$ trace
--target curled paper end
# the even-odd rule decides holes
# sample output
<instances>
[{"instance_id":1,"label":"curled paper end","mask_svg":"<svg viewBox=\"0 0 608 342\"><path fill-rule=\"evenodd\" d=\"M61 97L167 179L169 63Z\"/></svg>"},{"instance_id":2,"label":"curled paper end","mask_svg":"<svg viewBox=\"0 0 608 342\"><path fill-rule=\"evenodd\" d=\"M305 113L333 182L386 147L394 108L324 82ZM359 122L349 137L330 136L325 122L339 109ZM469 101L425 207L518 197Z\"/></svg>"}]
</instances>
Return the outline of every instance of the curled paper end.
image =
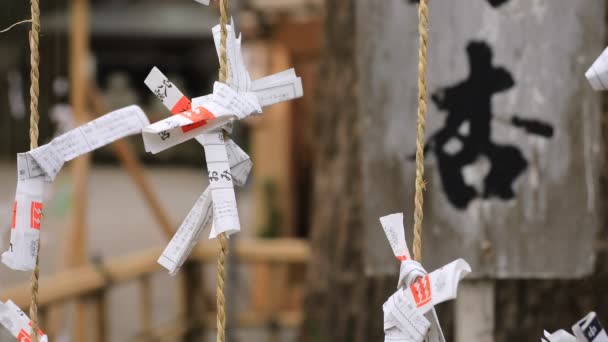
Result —
<instances>
[{"instance_id":1,"label":"curled paper end","mask_svg":"<svg viewBox=\"0 0 608 342\"><path fill-rule=\"evenodd\" d=\"M551 333L544 331L544 338L541 338L541 342L577 342L577 339L572 335L563 330L559 330L551 334Z\"/></svg>"},{"instance_id":2,"label":"curled paper end","mask_svg":"<svg viewBox=\"0 0 608 342\"><path fill-rule=\"evenodd\" d=\"M586 71L585 76L589 82L592 88L597 91L608 90L608 48L606 48L598 58L594 62L588 70Z\"/></svg>"},{"instance_id":3,"label":"curled paper end","mask_svg":"<svg viewBox=\"0 0 608 342\"><path fill-rule=\"evenodd\" d=\"M608 342L608 335L597 317L596 312L591 312L572 326L572 330L574 334L578 341L585 342Z\"/></svg>"},{"instance_id":4,"label":"curled paper end","mask_svg":"<svg viewBox=\"0 0 608 342\"><path fill-rule=\"evenodd\" d=\"M35 264L26 261L30 259L24 257L20 258L14 253L7 251L2 254L2 263L14 271L18 271L29 272L34 270Z\"/></svg>"},{"instance_id":5,"label":"curled paper end","mask_svg":"<svg viewBox=\"0 0 608 342\"><path fill-rule=\"evenodd\" d=\"M455 299L457 296L459 282L472 271L470 265L463 259L458 259L429 274L430 276L430 280L433 285L433 305L436 305L445 301Z\"/></svg>"},{"instance_id":6,"label":"curled paper end","mask_svg":"<svg viewBox=\"0 0 608 342\"><path fill-rule=\"evenodd\" d=\"M391 247L396 258L402 261L409 259L411 259L409 251L406 244L404 228L403 221L403 213L397 213L385 216L380 218L380 222Z\"/></svg>"},{"instance_id":7,"label":"curled paper end","mask_svg":"<svg viewBox=\"0 0 608 342\"><path fill-rule=\"evenodd\" d=\"M212 224L211 230L210 232L209 239L213 239L217 238L220 234L224 234L228 238L233 234L240 232L240 228L222 230L218 229L218 225L214 224Z\"/></svg>"}]
</instances>

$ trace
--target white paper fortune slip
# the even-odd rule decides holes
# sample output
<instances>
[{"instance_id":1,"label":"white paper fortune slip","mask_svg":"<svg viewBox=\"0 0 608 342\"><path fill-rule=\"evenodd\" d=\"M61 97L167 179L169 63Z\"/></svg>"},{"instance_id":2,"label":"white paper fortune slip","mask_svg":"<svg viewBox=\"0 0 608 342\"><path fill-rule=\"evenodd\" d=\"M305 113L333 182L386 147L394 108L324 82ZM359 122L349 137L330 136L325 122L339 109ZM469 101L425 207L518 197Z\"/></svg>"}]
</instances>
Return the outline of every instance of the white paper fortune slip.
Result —
<instances>
[{"instance_id":1,"label":"white paper fortune slip","mask_svg":"<svg viewBox=\"0 0 608 342\"><path fill-rule=\"evenodd\" d=\"M586 72L585 75L587 79L591 85L593 89L599 91L608 89L608 49L607 47Z\"/></svg>"},{"instance_id":2,"label":"white paper fortune slip","mask_svg":"<svg viewBox=\"0 0 608 342\"><path fill-rule=\"evenodd\" d=\"M12 219L10 244L8 250L2 254L2 262L13 270L33 271L38 250L39 238L43 213L43 196L45 184L54 180L64 163L89 152L129 135L138 134L149 122L142 110L136 106L129 106L110 113L57 137L47 144L25 153L18 153L17 158L17 186Z\"/></svg>"},{"instance_id":3,"label":"white paper fortune slip","mask_svg":"<svg viewBox=\"0 0 608 342\"><path fill-rule=\"evenodd\" d=\"M211 225L210 238L214 238L221 233L231 234L240 231L240 226L233 184L241 186L245 184L252 167L252 163L249 157L238 145L228 138L224 137L224 129L230 130L229 124L200 134L194 138L204 147L207 162L210 185L203 193L157 261L168 270L171 275L175 275L185 261L197 242L202 229ZM162 89L162 94L159 98L172 113L179 115L184 105L190 105L188 98L156 68L153 68L144 83L158 96L158 89ZM165 88L170 89L165 97Z\"/></svg>"},{"instance_id":4,"label":"white paper fortune slip","mask_svg":"<svg viewBox=\"0 0 608 342\"><path fill-rule=\"evenodd\" d=\"M244 63L241 51L241 38L236 38L232 25L227 25L228 35L227 44L228 70L228 78L226 84L215 82L213 94L192 99L192 110L183 112L160 121L144 129L144 143L148 152L157 153L195 137L203 133L220 127L235 119L242 119L253 114L260 114L263 107L301 97L303 93L301 78L297 77L294 70L290 69L252 82ZM160 86L161 91L157 96L172 110L180 101L180 95L171 93L175 87L172 83L172 89L162 85L167 77L153 70L145 81L149 88L156 93ZM219 57L219 38L220 25L213 28L214 38Z\"/></svg>"},{"instance_id":5,"label":"white paper fortune slip","mask_svg":"<svg viewBox=\"0 0 608 342\"><path fill-rule=\"evenodd\" d=\"M31 342L32 324L31 320L28 317L19 307L9 300L5 303L0 302L0 323L18 342ZM48 338L39 328L38 330L39 342L48 342Z\"/></svg>"},{"instance_id":6,"label":"white paper fortune slip","mask_svg":"<svg viewBox=\"0 0 608 342\"><path fill-rule=\"evenodd\" d=\"M445 340L435 311L434 306L448 300L455 299L457 295L458 283L472 270L467 262L462 259L458 259L431 273L427 274L422 265L411 259L405 239L402 213L381 217L380 221L396 258L401 262L401 266L397 292L383 305L384 319L385 341L415 341L444 342Z\"/></svg>"},{"instance_id":7,"label":"white paper fortune slip","mask_svg":"<svg viewBox=\"0 0 608 342\"><path fill-rule=\"evenodd\" d=\"M544 330L544 338L541 338L541 341L546 342L608 342L608 335L597 317L596 312L591 312L572 326L572 329L574 336L563 330L559 330L552 334L551 334Z\"/></svg>"},{"instance_id":8,"label":"white paper fortune slip","mask_svg":"<svg viewBox=\"0 0 608 342\"><path fill-rule=\"evenodd\" d=\"M237 38L229 24L227 41L228 51L227 55L229 67L226 84L215 82L213 94L195 98L191 104L191 109L180 112L189 101L157 68L153 68L144 82L174 115L145 128L143 134L147 152L157 153L195 137L204 146L209 176L210 186L199 199L158 261L173 274L177 272L187 257L197 240L201 230L211 222L210 239L224 233L228 235L240 231L240 225L233 184L243 185L251 169L251 162L248 156L235 144L224 136L224 131L229 131L234 120L243 119L250 115L261 113L262 107L276 103L293 99L303 95L301 80L292 69L252 82L243 61L241 50L241 39ZM219 25L213 30L217 48L219 45L219 36L215 37L215 33L219 31ZM209 206L213 207L213 214L209 216Z\"/></svg>"}]
</instances>

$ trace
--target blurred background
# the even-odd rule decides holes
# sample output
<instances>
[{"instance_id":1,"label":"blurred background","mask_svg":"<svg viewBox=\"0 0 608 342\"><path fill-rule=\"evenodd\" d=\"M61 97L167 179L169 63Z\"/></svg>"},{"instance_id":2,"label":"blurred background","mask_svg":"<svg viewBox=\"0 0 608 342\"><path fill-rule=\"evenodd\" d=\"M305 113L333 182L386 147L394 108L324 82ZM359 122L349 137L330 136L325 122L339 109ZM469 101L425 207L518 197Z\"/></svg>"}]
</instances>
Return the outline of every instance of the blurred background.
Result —
<instances>
[{"instance_id":1,"label":"blurred background","mask_svg":"<svg viewBox=\"0 0 608 342\"><path fill-rule=\"evenodd\" d=\"M449 341L537 341L545 330L567 329L592 309L608 323L608 232L606 228L605 97L591 90L583 74L606 45L606 2L597 0L462 0L457 3L440 0L431 2L428 84L429 106L423 262L429 272L461 256L469 262L475 272L461 286L458 300L437 307L444 331ZM398 269L377 217L404 211L406 236L411 243L418 58L417 5L413 0L231 0L232 15L243 37L245 61L253 80L292 67L303 80L304 98L267 108L262 116L238 122L231 137L253 158L253 173L245 187L237 189L242 232L230 240L227 292L228 341L383 341L382 303L395 291ZM43 330L55 341L203 341L215 339L215 277L216 243L203 238L180 273L171 278L155 261L207 184L203 149L193 140L156 155L144 153L141 137L135 135L68 164L47 192L42 233L40 303ZM160 68L189 98L210 93L219 68L210 30L220 19L216 0L208 8L190 0L47 0L41 2L40 144L77 126L120 107L138 103L153 122L171 115L142 82L153 66ZM0 240L3 250L7 247L15 188L15 154L29 147L29 23L0 34ZM25 310L29 305L29 275L0 267L0 300L12 299ZM0 13L1 27L30 17L28 3L8 0Z\"/></svg>"}]
</instances>

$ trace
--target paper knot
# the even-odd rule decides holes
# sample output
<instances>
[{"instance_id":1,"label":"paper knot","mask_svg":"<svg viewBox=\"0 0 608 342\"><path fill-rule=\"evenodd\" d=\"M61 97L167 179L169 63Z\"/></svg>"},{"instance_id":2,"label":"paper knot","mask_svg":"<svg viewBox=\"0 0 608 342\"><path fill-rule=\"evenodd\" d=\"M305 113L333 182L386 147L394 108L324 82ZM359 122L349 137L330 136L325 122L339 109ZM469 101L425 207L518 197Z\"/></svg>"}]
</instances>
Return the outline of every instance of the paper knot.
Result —
<instances>
[{"instance_id":1,"label":"paper knot","mask_svg":"<svg viewBox=\"0 0 608 342\"><path fill-rule=\"evenodd\" d=\"M398 284L398 288L406 288L410 286L419 278L425 277L428 273L420 263L414 260L409 259L401 262L399 279Z\"/></svg>"}]
</instances>

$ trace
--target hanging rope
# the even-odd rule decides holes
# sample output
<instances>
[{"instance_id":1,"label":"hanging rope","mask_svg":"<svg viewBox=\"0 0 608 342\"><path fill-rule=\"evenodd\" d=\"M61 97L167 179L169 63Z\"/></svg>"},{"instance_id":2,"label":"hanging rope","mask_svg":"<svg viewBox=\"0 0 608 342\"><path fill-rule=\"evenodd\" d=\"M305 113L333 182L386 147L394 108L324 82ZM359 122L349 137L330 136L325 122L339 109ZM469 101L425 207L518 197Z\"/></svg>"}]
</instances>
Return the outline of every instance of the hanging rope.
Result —
<instances>
[{"instance_id":1,"label":"hanging rope","mask_svg":"<svg viewBox=\"0 0 608 342\"><path fill-rule=\"evenodd\" d=\"M225 342L226 315L225 308L225 280L226 276L225 267L228 251L228 244L225 234L220 234L219 239L220 249L217 261L217 286L216 290L217 304L217 342ZM228 70L227 51L227 26L229 18L229 0L220 0L220 26L221 30L220 45L220 59L219 82L226 82Z\"/></svg>"},{"instance_id":2,"label":"hanging rope","mask_svg":"<svg viewBox=\"0 0 608 342\"><path fill-rule=\"evenodd\" d=\"M30 79L31 77L30 98L30 149L34 149L38 147L38 142L39 130L38 126L39 118L38 106L39 90L39 43L40 23L39 0L31 0L31 15L32 25L29 37L29 41L31 53L30 58L31 68ZM38 241L38 250L35 267L31 277L30 317L32 321L32 328L31 341L38 342L38 336L37 332L39 328L38 315L38 293L39 271L39 263L40 241Z\"/></svg>"},{"instance_id":3,"label":"hanging rope","mask_svg":"<svg viewBox=\"0 0 608 342\"><path fill-rule=\"evenodd\" d=\"M418 86L419 90L418 99L417 127L416 144L416 168L415 191L415 199L413 239L413 253L415 261L421 261L422 255L422 232L424 193L425 188L424 171L424 154L425 134L427 110L426 77L428 34L428 0L420 0L418 11L419 23L418 27L419 31L419 52L418 75Z\"/></svg>"}]
</instances>

